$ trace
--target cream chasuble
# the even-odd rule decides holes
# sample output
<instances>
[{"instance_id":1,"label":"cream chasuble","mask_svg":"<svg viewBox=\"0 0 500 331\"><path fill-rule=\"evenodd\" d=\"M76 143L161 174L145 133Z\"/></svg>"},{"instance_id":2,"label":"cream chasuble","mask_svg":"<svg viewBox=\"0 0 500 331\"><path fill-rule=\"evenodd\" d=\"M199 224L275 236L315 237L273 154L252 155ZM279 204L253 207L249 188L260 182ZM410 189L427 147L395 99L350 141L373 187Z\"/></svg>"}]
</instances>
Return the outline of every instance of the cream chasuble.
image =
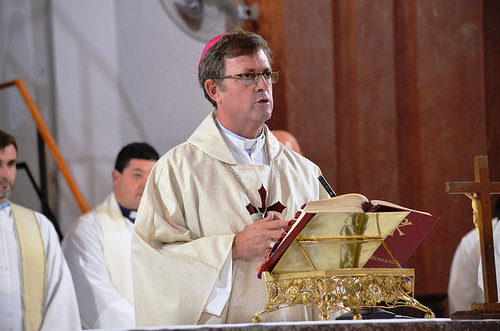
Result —
<instances>
[{"instance_id":1,"label":"cream chasuble","mask_svg":"<svg viewBox=\"0 0 500 331\"><path fill-rule=\"evenodd\" d=\"M304 203L328 197L317 178L321 173L319 168L307 159L283 147L265 126L266 143L268 147L268 160L275 166L270 179L271 165L237 165L215 123L215 114L210 114L187 141L171 150L158 161L150 174L138 212L132 246L132 263L137 325L174 325L208 323L248 323L256 312L263 309L267 296L264 280L257 279L257 269L264 259L232 260L232 285L231 294L221 316L209 315L204 309L226 260L230 258L234 236L248 225L262 217L258 211L266 209L276 213L286 220L291 218ZM267 321L293 320L306 320L310 318L305 308L300 305L269 314Z\"/></svg>"}]
</instances>

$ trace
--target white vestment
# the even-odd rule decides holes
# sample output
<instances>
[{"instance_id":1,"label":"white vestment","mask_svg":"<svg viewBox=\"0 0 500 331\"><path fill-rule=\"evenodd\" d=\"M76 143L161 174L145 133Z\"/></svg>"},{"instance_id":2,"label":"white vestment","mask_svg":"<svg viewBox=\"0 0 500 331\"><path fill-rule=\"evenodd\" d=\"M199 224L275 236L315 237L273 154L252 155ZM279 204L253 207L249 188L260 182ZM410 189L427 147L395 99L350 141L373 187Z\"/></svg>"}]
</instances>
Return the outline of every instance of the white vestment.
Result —
<instances>
[{"instance_id":1,"label":"white vestment","mask_svg":"<svg viewBox=\"0 0 500 331\"><path fill-rule=\"evenodd\" d=\"M253 315L264 308L267 297L265 281L257 278L257 270L264 258L249 260L232 260L231 295L220 316L208 314L205 310L208 301L223 269L231 255L234 236L248 225L262 217L259 213L250 214L252 209L266 207L286 220L292 219L299 208L310 201L328 197L317 178L321 173L319 168L310 161L286 148L264 127L268 154L267 159L275 166L261 165L237 164L215 123L214 114L210 114L186 142L171 150L158 161L150 175L139 207L132 244L132 263L137 326L215 323L246 323L251 321ZM305 320L310 318L305 307L299 305L272 313L263 317L266 321L289 320ZM264 193L261 198L259 191Z\"/></svg>"},{"instance_id":2,"label":"white vestment","mask_svg":"<svg viewBox=\"0 0 500 331\"><path fill-rule=\"evenodd\" d=\"M472 303L479 303L484 302L484 296L479 238L477 230L474 228L463 237L458 245L454 255L450 271L448 290L449 312L452 314L457 311L470 311ZM497 288L499 283L500 261L500 248L498 244L495 244L495 256L497 279ZM500 229L497 217L492 221L493 227L493 234L494 242L497 243L500 239Z\"/></svg>"},{"instance_id":3,"label":"white vestment","mask_svg":"<svg viewBox=\"0 0 500 331\"><path fill-rule=\"evenodd\" d=\"M77 330L81 329L77 302L72 278L60 246L58 236L51 222L42 214L35 212L36 217L39 224L45 250L46 260L46 275L43 305L43 320L41 330ZM0 330L23 330L23 312L20 274L19 249L11 208L9 206L0 210Z\"/></svg>"},{"instance_id":4,"label":"white vestment","mask_svg":"<svg viewBox=\"0 0 500 331\"><path fill-rule=\"evenodd\" d=\"M80 309L82 324L84 328L108 328L131 327L135 326L130 254L130 247L133 225L131 221L124 217L113 194L110 194L106 200L91 211L81 216L63 240L63 250L72 273Z\"/></svg>"}]
</instances>

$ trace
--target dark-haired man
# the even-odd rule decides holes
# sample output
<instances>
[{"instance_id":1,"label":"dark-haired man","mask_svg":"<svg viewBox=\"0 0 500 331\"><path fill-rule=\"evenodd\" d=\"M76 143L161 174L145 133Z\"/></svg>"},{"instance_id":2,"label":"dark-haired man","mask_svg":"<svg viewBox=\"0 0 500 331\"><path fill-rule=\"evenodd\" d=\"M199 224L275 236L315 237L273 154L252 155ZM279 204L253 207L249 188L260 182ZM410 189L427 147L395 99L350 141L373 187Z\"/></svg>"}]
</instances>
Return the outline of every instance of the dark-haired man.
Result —
<instances>
[{"instance_id":1,"label":"dark-haired man","mask_svg":"<svg viewBox=\"0 0 500 331\"><path fill-rule=\"evenodd\" d=\"M108 328L131 327L135 326L130 255L130 244L136 212L138 208L148 176L159 156L153 147L145 143L131 143L122 148L116 159L115 168L112 172L113 191L103 203L79 218L63 241L63 249L74 279L83 328Z\"/></svg>"},{"instance_id":2,"label":"dark-haired man","mask_svg":"<svg viewBox=\"0 0 500 331\"><path fill-rule=\"evenodd\" d=\"M51 222L41 214L12 203L8 198L13 188L16 175L17 151L17 144L15 138L0 129L0 330L80 330L80 321L77 302L72 278L59 243L59 238Z\"/></svg>"},{"instance_id":3,"label":"dark-haired man","mask_svg":"<svg viewBox=\"0 0 500 331\"><path fill-rule=\"evenodd\" d=\"M257 269L265 258L273 242L279 238L298 209L306 202L328 197L317 178L321 173L319 168L307 159L281 145L264 123L271 117L273 106L272 85L278 81L280 73L272 70L271 50L263 38L253 33L237 31L216 38L207 44L200 60L198 76L206 97L215 107L186 142L167 152L157 163L151 173L139 210L133 240L133 275L137 325L232 323L249 323L256 312L264 308L267 295L265 280L257 278ZM294 306L266 315L266 321L305 320L310 317L304 306Z\"/></svg>"}]
</instances>

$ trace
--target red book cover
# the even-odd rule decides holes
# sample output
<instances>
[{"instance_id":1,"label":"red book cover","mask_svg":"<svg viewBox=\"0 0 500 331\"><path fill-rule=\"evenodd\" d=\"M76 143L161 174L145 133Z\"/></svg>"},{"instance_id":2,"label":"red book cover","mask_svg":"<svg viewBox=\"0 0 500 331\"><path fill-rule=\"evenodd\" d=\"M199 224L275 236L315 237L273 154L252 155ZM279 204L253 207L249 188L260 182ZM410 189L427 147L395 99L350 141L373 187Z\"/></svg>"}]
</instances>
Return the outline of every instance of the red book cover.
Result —
<instances>
[{"instance_id":1,"label":"red book cover","mask_svg":"<svg viewBox=\"0 0 500 331\"><path fill-rule=\"evenodd\" d=\"M389 253L390 251L392 255L397 261L401 267L409 258L438 221L438 217L412 211L407 216L392 233L384 241L385 246L381 245L370 258L363 268L394 268L399 267L393 260Z\"/></svg>"}]
</instances>

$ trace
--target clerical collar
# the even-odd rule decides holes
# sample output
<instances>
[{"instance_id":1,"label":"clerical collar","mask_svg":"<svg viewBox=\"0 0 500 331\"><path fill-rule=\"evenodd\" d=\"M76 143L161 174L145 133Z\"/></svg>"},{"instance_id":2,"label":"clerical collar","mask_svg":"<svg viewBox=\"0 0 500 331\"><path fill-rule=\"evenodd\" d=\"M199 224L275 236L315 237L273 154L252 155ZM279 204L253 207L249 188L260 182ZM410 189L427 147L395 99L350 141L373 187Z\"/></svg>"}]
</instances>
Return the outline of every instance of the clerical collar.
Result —
<instances>
[{"instance_id":1,"label":"clerical collar","mask_svg":"<svg viewBox=\"0 0 500 331\"><path fill-rule=\"evenodd\" d=\"M119 206L123 216L127 218L133 223L135 223L135 219L137 214L137 212L126 208L120 205Z\"/></svg>"},{"instance_id":2,"label":"clerical collar","mask_svg":"<svg viewBox=\"0 0 500 331\"><path fill-rule=\"evenodd\" d=\"M250 155L252 149L257 142L263 139L264 139L265 135L264 134L264 130L262 130L261 134L256 138L252 139L248 139L244 137L238 135L227 129L222 125L218 119L216 117L217 123L223 132L230 137L233 137L237 139L237 141L241 141L243 142L243 146L247 153Z\"/></svg>"},{"instance_id":3,"label":"clerical collar","mask_svg":"<svg viewBox=\"0 0 500 331\"><path fill-rule=\"evenodd\" d=\"M9 203L7 200L5 203L4 201L4 203L0 205L0 210L2 210L7 207L8 207Z\"/></svg>"},{"instance_id":4,"label":"clerical collar","mask_svg":"<svg viewBox=\"0 0 500 331\"><path fill-rule=\"evenodd\" d=\"M248 163L253 164L267 164L267 156L264 149L265 143L265 135L263 129L261 133L257 138L252 139L248 139L244 137L238 135L224 127L216 117L216 123L218 127L227 139L225 140L231 142L228 146L231 152L236 159L237 163L242 164Z\"/></svg>"}]
</instances>

